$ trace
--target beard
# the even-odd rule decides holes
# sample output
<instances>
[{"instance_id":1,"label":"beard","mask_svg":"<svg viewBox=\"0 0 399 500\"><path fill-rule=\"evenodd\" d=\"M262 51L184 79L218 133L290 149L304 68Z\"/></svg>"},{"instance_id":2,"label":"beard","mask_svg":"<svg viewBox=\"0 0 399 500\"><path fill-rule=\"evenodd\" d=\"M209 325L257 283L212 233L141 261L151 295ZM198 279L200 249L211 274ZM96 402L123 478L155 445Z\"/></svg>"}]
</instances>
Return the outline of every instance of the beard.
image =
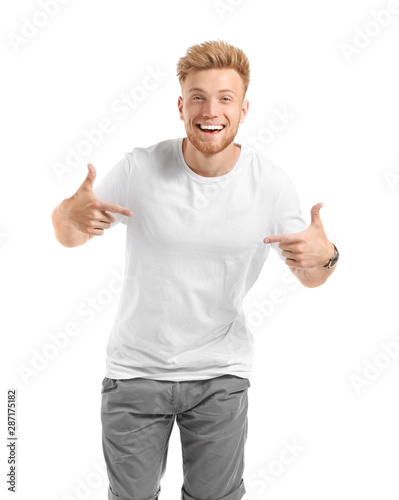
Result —
<instances>
[{"instance_id":1,"label":"beard","mask_svg":"<svg viewBox=\"0 0 399 500\"><path fill-rule=\"evenodd\" d=\"M217 143L213 143L207 140L202 141L196 134L192 132L188 126L185 126L187 137L193 146L200 152L206 155L211 155L219 153L225 149L233 142L238 130L238 124L236 129L231 131L229 135L225 134L226 129L223 129L222 134L222 140Z\"/></svg>"}]
</instances>

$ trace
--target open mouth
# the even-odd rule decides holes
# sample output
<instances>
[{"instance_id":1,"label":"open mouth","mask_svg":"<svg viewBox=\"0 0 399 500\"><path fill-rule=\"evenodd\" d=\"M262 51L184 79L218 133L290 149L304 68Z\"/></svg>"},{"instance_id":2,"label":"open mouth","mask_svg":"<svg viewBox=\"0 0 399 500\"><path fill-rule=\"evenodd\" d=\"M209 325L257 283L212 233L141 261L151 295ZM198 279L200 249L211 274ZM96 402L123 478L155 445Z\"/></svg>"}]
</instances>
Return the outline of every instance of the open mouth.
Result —
<instances>
[{"instance_id":1,"label":"open mouth","mask_svg":"<svg viewBox=\"0 0 399 500\"><path fill-rule=\"evenodd\" d=\"M197 124L197 126L205 135L212 136L218 135L225 127L224 125L205 125Z\"/></svg>"}]
</instances>

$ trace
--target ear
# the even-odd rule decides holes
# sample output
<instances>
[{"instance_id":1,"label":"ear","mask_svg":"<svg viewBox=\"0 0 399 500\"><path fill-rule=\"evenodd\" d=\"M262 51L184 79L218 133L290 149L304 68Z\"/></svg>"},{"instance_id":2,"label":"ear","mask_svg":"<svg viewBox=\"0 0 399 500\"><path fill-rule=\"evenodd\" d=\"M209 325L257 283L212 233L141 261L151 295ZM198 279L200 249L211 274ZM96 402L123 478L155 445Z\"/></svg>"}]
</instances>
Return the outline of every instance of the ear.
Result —
<instances>
[{"instance_id":1,"label":"ear","mask_svg":"<svg viewBox=\"0 0 399 500\"><path fill-rule=\"evenodd\" d=\"M183 112L183 99L180 95L177 102L180 116L180 119L184 121Z\"/></svg>"},{"instance_id":2,"label":"ear","mask_svg":"<svg viewBox=\"0 0 399 500\"><path fill-rule=\"evenodd\" d=\"M242 104L241 112L240 123L242 123L244 122L249 110L249 102L248 100L244 100Z\"/></svg>"}]
</instances>

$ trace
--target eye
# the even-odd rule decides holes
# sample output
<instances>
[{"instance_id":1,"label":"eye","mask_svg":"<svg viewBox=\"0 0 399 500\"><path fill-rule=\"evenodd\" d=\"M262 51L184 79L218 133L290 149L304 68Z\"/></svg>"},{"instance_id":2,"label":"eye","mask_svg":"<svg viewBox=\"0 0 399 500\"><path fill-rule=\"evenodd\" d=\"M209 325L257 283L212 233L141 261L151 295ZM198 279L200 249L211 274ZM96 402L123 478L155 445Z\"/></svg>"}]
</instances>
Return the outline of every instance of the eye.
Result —
<instances>
[{"instance_id":1,"label":"eye","mask_svg":"<svg viewBox=\"0 0 399 500\"><path fill-rule=\"evenodd\" d=\"M198 99L202 99L202 97L198 96L196 96L193 98L194 100Z\"/></svg>"},{"instance_id":2,"label":"eye","mask_svg":"<svg viewBox=\"0 0 399 500\"><path fill-rule=\"evenodd\" d=\"M231 99L228 97L223 97L222 100L224 100L226 103L226 101L230 101Z\"/></svg>"}]
</instances>

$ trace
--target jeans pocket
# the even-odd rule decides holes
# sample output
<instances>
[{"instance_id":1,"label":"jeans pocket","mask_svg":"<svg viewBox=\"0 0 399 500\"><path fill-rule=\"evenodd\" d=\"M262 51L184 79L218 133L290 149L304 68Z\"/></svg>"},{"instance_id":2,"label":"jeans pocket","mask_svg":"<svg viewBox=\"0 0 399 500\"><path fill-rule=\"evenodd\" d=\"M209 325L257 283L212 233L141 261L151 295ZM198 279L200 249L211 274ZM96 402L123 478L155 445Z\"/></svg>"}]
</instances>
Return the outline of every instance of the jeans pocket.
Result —
<instances>
[{"instance_id":1,"label":"jeans pocket","mask_svg":"<svg viewBox=\"0 0 399 500\"><path fill-rule=\"evenodd\" d=\"M228 392L231 394L235 394L242 393L248 390L251 386L249 379L235 376L231 376L231 383L230 388L232 389Z\"/></svg>"},{"instance_id":2,"label":"jeans pocket","mask_svg":"<svg viewBox=\"0 0 399 500\"><path fill-rule=\"evenodd\" d=\"M105 376L102 382L101 394L105 393L106 392L110 392L114 390L118 387L118 381L117 379L113 379L106 377Z\"/></svg>"}]
</instances>

